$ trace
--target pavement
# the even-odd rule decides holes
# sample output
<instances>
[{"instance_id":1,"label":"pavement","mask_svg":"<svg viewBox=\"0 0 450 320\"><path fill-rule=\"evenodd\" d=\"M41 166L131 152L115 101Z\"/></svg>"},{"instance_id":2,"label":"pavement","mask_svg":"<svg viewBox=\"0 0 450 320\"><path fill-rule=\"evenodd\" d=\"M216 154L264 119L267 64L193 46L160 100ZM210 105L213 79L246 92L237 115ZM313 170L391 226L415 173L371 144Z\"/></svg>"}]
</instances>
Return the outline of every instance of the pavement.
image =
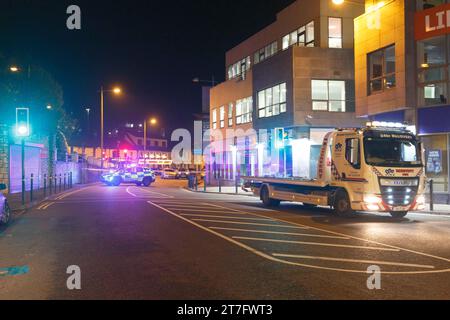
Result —
<instances>
[{"instance_id":1,"label":"pavement","mask_svg":"<svg viewBox=\"0 0 450 320\"><path fill-rule=\"evenodd\" d=\"M286 203L275 209L265 209L257 198L244 196L195 193L185 190L186 181L158 181L149 188L127 185L112 187L97 184L75 189L48 199L24 215L16 216L9 227L0 229L0 299L205 299L209 300L222 299L297 299L301 300L322 299L450 299L450 217L412 213L403 219L394 219L384 214L362 214L349 218L334 217L326 208L307 209L298 204ZM367 271L372 265L380 268L381 286L379 290L370 290L367 284L370 276ZM67 285L79 270L81 290L69 290Z\"/></svg>"}]
</instances>

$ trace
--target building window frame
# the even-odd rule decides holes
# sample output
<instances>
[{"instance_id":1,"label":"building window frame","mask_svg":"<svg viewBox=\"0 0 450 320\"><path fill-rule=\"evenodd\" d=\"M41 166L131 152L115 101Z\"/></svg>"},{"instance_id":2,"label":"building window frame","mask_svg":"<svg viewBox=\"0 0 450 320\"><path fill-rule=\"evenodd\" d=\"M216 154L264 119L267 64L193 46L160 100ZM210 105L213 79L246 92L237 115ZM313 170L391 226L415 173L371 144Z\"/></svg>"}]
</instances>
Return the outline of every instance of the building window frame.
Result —
<instances>
[{"instance_id":1,"label":"building window frame","mask_svg":"<svg viewBox=\"0 0 450 320\"><path fill-rule=\"evenodd\" d=\"M250 56L248 56L234 63L228 67L228 71L227 76L229 81L230 80L236 78L238 78L243 75L246 74L247 71L251 69L251 60Z\"/></svg>"},{"instance_id":2,"label":"building window frame","mask_svg":"<svg viewBox=\"0 0 450 320\"><path fill-rule=\"evenodd\" d=\"M212 129L215 130L217 129L217 110L216 108L212 110Z\"/></svg>"},{"instance_id":3,"label":"building window frame","mask_svg":"<svg viewBox=\"0 0 450 320\"><path fill-rule=\"evenodd\" d=\"M251 97L246 97L248 98L241 99L236 101L236 125L251 123L253 122L253 98Z\"/></svg>"},{"instance_id":4,"label":"building window frame","mask_svg":"<svg viewBox=\"0 0 450 320\"><path fill-rule=\"evenodd\" d=\"M225 128L225 106L221 106L219 110L220 120L220 127L221 129Z\"/></svg>"},{"instance_id":5,"label":"building window frame","mask_svg":"<svg viewBox=\"0 0 450 320\"><path fill-rule=\"evenodd\" d=\"M312 111L317 112L343 113L347 112L347 95L346 88L347 82L344 80L322 79L312 79L311 82ZM344 92L344 96L340 99L331 99L330 95L331 89L330 91L330 84L338 83L343 84ZM326 82L326 98L316 97L314 95L314 87L315 89L314 82ZM343 110L339 111L333 110L333 103L340 103ZM326 106L326 108L323 107Z\"/></svg>"},{"instance_id":6,"label":"building window frame","mask_svg":"<svg viewBox=\"0 0 450 320\"><path fill-rule=\"evenodd\" d=\"M228 125L229 127L233 127L234 121L233 115L234 113L234 107L233 103L230 103L228 107Z\"/></svg>"},{"instance_id":7,"label":"building window frame","mask_svg":"<svg viewBox=\"0 0 450 320\"><path fill-rule=\"evenodd\" d=\"M268 118L280 115L287 112L287 85L285 81L274 86L266 88L262 90L258 91L257 95L258 103L258 118ZM274 96L278 96L276 100Z\"/></svg>"},{"instance_id":8,"label":"building window frame","mask_svg":"<svg viewBox=\"0 0 450 320\"><path fill-rule=\"evenodd\" d=\"M315 47L315 24L314 19L308 23L304 25L289 33L282 37L282 51L286 50L290 47L296 45L302 47ZM301 40L302 35L304 40Z\"/></svg>"},{"instance_id":9,"label":"building window frame","mask_svg":"<svg viewBox=\"0 0 450 320\"><path fill-rule=\"evenodd\" d=\"M374 51L367 54L367 86L368 84L367 93L368 96L375 94L382 93L388 90L392 89L396 87L396 73L397 69L396 52L396 47L395 43L390 45ZM371 59L377 54L381 54L381 75L372 77L373 70L372 68ZM387 67L386 52L390 49L394 49L394 70L390 72L387 72ZM374 89L375 83L379 83L378 85L379 89ZM390 85L388 80L392 81Z\"/></svg>"},{"instance_id":10,"label":"building window frame","mask_svg":"<svg viewBox=\"0 0 450 320\"><path fill-rule=\"evenodd\" d=\"M337 17L331 16L329 17L328 18L328 46L329 48L338 49L342 49L343 47L343 33L344 35L343 28L343 18L341 17ZM329 34L331 34L330 26L331 28L331 22L334 18L334 20L339 20L340 22L340 31L339 29L340 36L338 37L333 37ZM339 41L337 46L332 46L332 44L333 40L337 40Z\"/></svg>"}]
</instances>

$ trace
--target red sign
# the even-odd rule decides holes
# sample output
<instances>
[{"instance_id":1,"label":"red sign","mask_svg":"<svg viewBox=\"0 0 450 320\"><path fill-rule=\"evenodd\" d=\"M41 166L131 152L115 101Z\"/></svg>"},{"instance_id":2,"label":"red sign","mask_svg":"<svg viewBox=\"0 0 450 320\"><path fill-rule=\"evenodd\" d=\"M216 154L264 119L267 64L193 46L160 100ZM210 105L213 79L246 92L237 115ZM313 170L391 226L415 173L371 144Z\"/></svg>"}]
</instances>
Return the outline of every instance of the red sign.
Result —
<instances>
[{"instance_id":1,"label":"red sign","mask_svg":"<svg viewBox=\"0 0 450 320\"><path fill-rule=\"evenodd\" d=\"M416 42L420 40L450 33L450 4L444 4L439 6L419 12L415 14L415 36Z\"/></svg>"}]
</instances>

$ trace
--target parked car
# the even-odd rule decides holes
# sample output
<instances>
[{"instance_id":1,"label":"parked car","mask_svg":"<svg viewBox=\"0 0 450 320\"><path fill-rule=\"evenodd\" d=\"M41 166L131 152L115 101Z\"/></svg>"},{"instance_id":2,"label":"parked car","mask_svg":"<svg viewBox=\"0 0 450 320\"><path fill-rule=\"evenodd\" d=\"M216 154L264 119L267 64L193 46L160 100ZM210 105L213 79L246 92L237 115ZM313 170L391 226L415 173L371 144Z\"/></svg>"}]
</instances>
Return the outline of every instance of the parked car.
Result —
<instances>
[{"instance_id":1,"label":"parked car","mask_svg":"<svg viewBox=\"0 0 450 320\"><path fill-rule=\"evenodd\" d=\"M148 169L140 168L129 168L131 169L119 170L112 170L110 173L102 175L101 180L106 184L112 186L118 186L122 183L132 183L138 186L144 185L145 187L149 187L155 180L155 176L152 170Z\"/></svg>"},{"instance_id":2,"label":"parked car","mask_svg":"<svg viewBox=\"0 0 450 320\"><path fill-rule=\"evenodd\" d=\"M11 214L11 211L6 198L3 194L3 193L0 192L0 225L6 224L9 222ZM0 184L0 191L2 191L6 189L7 188L5 184Z\"/></svg>"},{"instance_id":3,"label":"parked car","mask_svg":"<svg viewBox=\"0 0 450 320\"><path fill-rule=\"evenodd\" d=\"M178 171L178 175L177 178L182 179L188 179L188 177L190 173L191 172L187 169L183 168Z\"/></svg>"},{"instance_id":4,"label":"parked car","mask_svg":"<svg viewBox=\"0 0 450 320\"><path fill-rule=\"evenodd\" d=\"M178 174L177 170L168 168L167 168L163 170L161 176L162 179L177 179L178 175Z\"/></svg>"}]
</instances>

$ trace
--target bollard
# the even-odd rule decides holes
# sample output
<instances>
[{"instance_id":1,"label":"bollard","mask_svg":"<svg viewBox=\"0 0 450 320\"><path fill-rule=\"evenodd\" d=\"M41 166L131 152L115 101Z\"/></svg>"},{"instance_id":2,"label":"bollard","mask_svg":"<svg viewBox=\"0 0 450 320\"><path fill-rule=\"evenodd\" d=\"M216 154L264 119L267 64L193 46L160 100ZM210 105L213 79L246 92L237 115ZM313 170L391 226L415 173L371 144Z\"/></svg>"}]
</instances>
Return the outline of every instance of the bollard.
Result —
<instances>
[{"instance_id":1,"label":"bollard","mask_svg":"<svg viewBox=\"0 0 450 320\"><path fill-rule=\"evenodd\" d=\"M57 191L57 174L55 174L54 177L54 192L56 195Z\"/></svg>"},{"instance_id":2,"label":"bollard","mask_svg":"<svg viewBox=\"0 0 450 320\"><path fill-rule=\"evenodd\" d=\"M64 173L63 177L64 175L64 179L63 182L64 180L63 185L63 190L66 190L66 175L68 174Z\"/></svg>"},{"instance_id":3,"label":"bollard","mask_svg":"<svg viewBox=\"0 0 450 320\"><path fill-rule=\"evenodd\" d=\"M430 185L430 211L434 211L434 180L432 179L429 181Z\"/></svg>"},{"instance_id":4,"label":"bollard","mask_svg":"<svg viewBox=\"0 0 450 320\"><path fill-rule=\"evenodd\" d=\"M52 193L52 177L50 174L49 179L49 195L53 194Z\"/></svg>"},{"instance_id":5,"label":"bollard","mask_svg":"<svg viewBox=\"0 0 450 320\"><path fill-rule=\"evenodd\" d=\"M62 190L62 174L59 174L59 192L63 191Z\"/></svg>"},{"instance_id":6,"label":"bollard","mask_svg":"<svg viewBox=\"0 0 450 320\"><path fill-rule=\"evenodd\" d=\"M219 193L221 193L222 192L221 179L220 173L219 172L218 179Z\"/></svg>"},{"instance_id":7,"label":"bollard","mask_svg":"<svg viewBox=\"0 0 450 320\"><path fill-rule=\"evenodd\" d=\"M33 202L33 192L34 176L32 172L30 182L30 202Z\"/></svg>"},{"instance_id":8,"label":"bollard","mask_svg":"<svg viewBox=\"0 0 450 320\"><path fill-rule=\"evenodd\" d=\"M74 173L70 172L70 188L73 188L73 174Z\"/></svg>"},{"instance_id":9,"label":"bollard","mask_svg":"<svg viewBox=\"0 0 450 320\"><path fill-rule=\"evenodd\" d=\"M195 177L195 181L194 179L195 187L195 191L198 191L198 177L196 172Z\"/></svg>"},{"instance_id":10,"label":"bollard","mask_svg":"<svg viewBox=\"0 0 450 320\"><path fill-rule=\"evenodd\" d=\"M44 198L46 198L47 190L47 174L44 174L44 191L43 189L44 193Z\"/></svg>"}]
</instances>

